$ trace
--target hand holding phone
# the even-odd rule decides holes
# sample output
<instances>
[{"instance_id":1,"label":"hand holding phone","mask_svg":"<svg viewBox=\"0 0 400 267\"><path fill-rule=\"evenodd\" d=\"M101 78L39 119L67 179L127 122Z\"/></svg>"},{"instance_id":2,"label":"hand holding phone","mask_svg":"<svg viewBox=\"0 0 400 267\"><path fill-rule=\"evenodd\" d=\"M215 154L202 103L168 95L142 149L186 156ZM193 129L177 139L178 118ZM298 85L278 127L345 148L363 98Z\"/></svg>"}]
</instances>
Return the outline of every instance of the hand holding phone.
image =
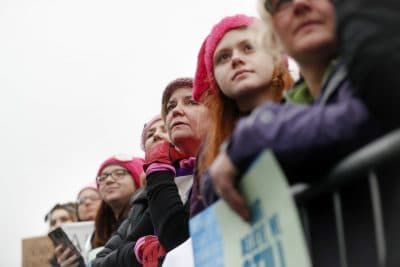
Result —
<instances>
[{"instance_id":1,"label":"hand holding phone","mask_svg":"<svg viewBox=\"0 0 400 267\"><path fill-rule=\"evenodd\" d=\"M85 264L82 256L80 253L73 244L61 227L59 227L48 233L48 235L53 242L54 246L57 248L56 251L63 259L67 257L67 261L71 261L71 263L73 263L77 262L79 267L85 267ZM68 247L69 250L71 254L72 252L72 255L63 255L65 251ZM75 255L74 259L70 256L72 256ZM75 259L76 256L77 260L77 261Z\"/></svg>"}]
</instances>

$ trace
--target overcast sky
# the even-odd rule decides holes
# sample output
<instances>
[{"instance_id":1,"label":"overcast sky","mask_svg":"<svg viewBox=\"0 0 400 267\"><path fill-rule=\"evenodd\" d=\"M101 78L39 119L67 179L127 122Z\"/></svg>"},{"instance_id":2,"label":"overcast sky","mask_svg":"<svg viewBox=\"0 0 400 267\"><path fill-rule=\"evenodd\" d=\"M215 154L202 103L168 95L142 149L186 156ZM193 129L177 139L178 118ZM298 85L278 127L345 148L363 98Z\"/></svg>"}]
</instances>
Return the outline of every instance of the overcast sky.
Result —
<instances>
[{"instance_id":1,"label":"overcast sky","mask_svg":"<svg viewBox=\"0 0 400 267\"><path fill-rule=\"evenodd\" d=\"M0 0L0 186L1 190L0 251L0 266L21 266L21 238L45 234L47 229L43 219L46 212L56 203L75 199L76 194L81 186L94 178L98 165L108 156L119 153L142 155L139 144L141 130L144 123L159 111L162 90L169 81L182 76L194 76L197 52L203 39L214 23L224 16L239 13L256 15L255 0L179 0L159 1L49 0Z\"/></svg>"}]
</instances>

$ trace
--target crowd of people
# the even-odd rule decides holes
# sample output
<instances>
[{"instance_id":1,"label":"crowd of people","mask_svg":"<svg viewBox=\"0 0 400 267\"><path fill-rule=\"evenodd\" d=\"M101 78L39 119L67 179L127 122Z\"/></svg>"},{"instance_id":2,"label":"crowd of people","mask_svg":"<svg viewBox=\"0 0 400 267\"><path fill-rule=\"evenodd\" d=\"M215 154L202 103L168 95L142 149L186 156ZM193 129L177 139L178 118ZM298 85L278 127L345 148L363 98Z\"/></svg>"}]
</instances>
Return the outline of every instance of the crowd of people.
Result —
<instances>
[{"instance_id":1,"label":"crowd of people","mask_svg":"<svg viewBox=\"0 0 400 267\"><path fill-rule=\"evenodd\" d=\"M113 157L106 159L99 167L95 181L79 190L76 203L56 204L46 217L50 230L66 222L94 220L94 230L87 249L87 266L160 266L169 252L190 238L188 220L222 197L246 222L250 219L250 212L245 201L236 187L237 181L262 151L268 149L274 153L290 184L316 182L344 157L398 126L400 120L389 115L398 107L399 91L393 89L398 83L398 75L385 70L398 66L399 52L389 56L399 45L399 39L394 26L399 17L394 15L390 0L377 3L369 0L348 1L312 0L259 0L260 19L242 14L225 17L211 27L199 50L194 78L180 77L165 86L160 104L160 113L146 123L142 133L141 145L145 153L145 159ZM77 266L77 257L71 250L60 245L54 249L53 266ZM381 11L389 14L381 24L375 20L376 13L357 16L365 7L361 8L363 2L371 7L379 6ZM300 79L295 82L288 71L288 56L299 65ZM374 25L377 31L367 31L358 24L352 24L351 15L368 25ZM368 36L376 36L383 44ZM357 28L359 35L352 34Z\"/></svg>"}]
</instances>

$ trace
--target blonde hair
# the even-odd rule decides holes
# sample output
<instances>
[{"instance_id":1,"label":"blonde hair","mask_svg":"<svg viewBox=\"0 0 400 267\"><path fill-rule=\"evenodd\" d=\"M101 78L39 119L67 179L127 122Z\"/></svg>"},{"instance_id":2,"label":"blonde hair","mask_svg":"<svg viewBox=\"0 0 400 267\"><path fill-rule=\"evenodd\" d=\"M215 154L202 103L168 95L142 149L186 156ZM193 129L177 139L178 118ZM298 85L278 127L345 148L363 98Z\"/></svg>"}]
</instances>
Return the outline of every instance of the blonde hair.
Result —
<instances>
[{"instance_id":1,"label":"blonde hair","mask_svg":"<svg viewBox=\"0 0 400 267\"><path fill-rule=\"evenodd\" d=\"M276 31L273 23L271 14L265 9L265 5L264 5L266 0L258 0L257 5L257 9L263 24L269 33L265 37L266 43L267 41L266 46L270 45L274 47L278 50L281 55L284 54L284 50L282 42L280 40L279 36Z\"/></svg>"}]
</instances>

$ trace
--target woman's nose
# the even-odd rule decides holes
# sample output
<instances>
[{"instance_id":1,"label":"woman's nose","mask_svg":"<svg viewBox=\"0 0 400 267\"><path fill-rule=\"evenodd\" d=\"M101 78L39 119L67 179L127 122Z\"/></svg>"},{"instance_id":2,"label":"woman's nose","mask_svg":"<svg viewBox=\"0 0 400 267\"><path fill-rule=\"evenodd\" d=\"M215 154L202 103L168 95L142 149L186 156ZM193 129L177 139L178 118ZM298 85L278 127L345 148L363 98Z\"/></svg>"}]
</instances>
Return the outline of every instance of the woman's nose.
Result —
<instances>
[{"instance_id":1,"label":"woman's nose","mask_svg":"<svg viewBox=\"0 0 400 267\"><path fill-rule=\"evenodd\" d=\"M232 56L232 67L234 68L238 66L239 65L243 64L243 60L242 55L238 52L234 52Z\"/></svg>"},{"instance_id":2,"label":"woman's nose","mask_svg":"<svg viewBox=\"0 0 400 267\"><path fill-rule=\"evenodd\" d=\"M173 116L179 115L183 115L184 114L184 110L182 104L178 103L174 108L172 112Z\"/></svg>"}]
</instances>

